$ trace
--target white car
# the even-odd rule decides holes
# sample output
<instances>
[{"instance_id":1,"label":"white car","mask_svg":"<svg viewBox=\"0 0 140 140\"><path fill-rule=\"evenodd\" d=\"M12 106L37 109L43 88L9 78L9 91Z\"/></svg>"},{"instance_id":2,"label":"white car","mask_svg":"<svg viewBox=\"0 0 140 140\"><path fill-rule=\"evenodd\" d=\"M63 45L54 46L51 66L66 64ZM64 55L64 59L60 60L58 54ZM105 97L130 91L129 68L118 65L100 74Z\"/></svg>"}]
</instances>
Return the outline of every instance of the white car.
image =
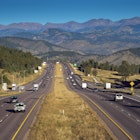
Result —
<instances>
[{"instance_id":1,"label":"white car","mask_svg":"<svg viewBox=\"0 0 140 140\"><path fill-rule=\"evenodd\" d=\"M76 86L76 83L74 81L73 85Z\"/></svg>"},{"instance_id":2,"label":"white car","mask_svg":"<svg viewBox=\"0 0 140 140\"><path fill-rule=\"evenodd\" d=\"M116 94L114 100L117 101L122 101L123 99L123 95L121 94Z\"/></svg>"},{"instance_id":3,"label":"white car","mask_svg":"<svg viewBox=\"0 0 140 140\"><path fill-rule=\"evenodd\" d=\"M20 103L16 103L14 106L14 112L25 112L25 109L26 105L22 102L18 102Z\"/></svg>"}]
</instances>

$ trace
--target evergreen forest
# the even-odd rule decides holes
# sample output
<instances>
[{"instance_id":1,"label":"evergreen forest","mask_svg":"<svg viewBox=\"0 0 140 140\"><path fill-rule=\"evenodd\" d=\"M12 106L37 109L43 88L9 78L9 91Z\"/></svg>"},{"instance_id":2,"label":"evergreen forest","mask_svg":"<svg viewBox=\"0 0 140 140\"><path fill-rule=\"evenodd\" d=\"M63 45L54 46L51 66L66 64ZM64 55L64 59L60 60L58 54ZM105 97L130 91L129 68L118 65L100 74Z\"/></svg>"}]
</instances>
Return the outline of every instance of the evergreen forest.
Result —
<instances>
[{"instance_id":1,"label":"evergreen forest","mask_svg":"<svg viewBox=\"0 0 140 140\"><path fill-rule=\"evenodd\" d=\"M118 66L116 65L111 64L111 66L108 62L104 63L99 63L93 60L94 59L90 59L86 61L84 61L80 64L79 64L78 68L79 70L84 72L86 74L84 75L91 74L91 73L96 76L97 72L97 69L99 69L113 71L117 71L119 75L121 75L125 81L127 77L137 74L140 74L140 65L130 64L126 61L122 61L121 65ZM91 70L94 69L93 71Z\"/></svg>"},{"instance_id":2,"label":"evergreen forest","mask_svg":"<svg viewBox=\"0 0 140 140\"><path fill-rule=\"evenodd\" d=\"M23 51L11 48L7 48L7 47L0 46L0 69L3 69L8 72L17 72L25 70L29 71L27 70L38 68L36 67L40 65L42 60L34 56L29 52L23 52Z\"/></svg>"}]
</instances>

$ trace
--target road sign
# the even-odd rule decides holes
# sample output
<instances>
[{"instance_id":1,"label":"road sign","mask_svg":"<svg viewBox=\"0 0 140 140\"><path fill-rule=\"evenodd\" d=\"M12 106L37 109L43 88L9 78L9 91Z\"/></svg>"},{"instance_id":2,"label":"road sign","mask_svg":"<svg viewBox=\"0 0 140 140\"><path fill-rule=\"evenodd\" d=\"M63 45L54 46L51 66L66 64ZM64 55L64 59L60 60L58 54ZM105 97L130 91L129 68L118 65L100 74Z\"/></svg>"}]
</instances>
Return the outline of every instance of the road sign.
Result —
<instances>
[{"instance_id":1,"label":"road sign","mask_svg":"<svg viewBox=\"0 0 140 140\"><path fill-rule=\"evenodd\" d=\"M129 83L131 84L129 85L134 86L134 82L133 81Z\"/></svg>"}]
</instances>

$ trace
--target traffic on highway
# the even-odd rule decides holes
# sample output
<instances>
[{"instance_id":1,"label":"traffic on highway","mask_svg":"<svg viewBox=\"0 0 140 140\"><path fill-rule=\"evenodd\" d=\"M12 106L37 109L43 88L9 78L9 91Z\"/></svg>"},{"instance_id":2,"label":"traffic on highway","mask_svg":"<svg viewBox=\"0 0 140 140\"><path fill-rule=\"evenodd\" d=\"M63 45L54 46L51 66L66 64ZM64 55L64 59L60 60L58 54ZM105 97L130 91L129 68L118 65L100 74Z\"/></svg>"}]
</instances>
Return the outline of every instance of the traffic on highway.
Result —
<instances>
[{"instance_id":1,"label":"traffic on highway","mask_svg":"<svg viewBox=\"0 0 140 140\"><path fill-rule=\"evenodd\" d=\"M30 127L33 122L38 111L44 99L51 89L53 81L54 71L54 64L50 63L46 65L48 66L47 67L43 73L39 78L32 82L27 84L25 87L25 89L24 93L15 95L16 96L5 97L1 97L0 100L0 139L3 140L18 140L25 139L26 135L28 132ZM34 85L35 83L39 85L38 91L34 90Z\"/></svg>"},{"instance_id":2,"label":"traffic on highway","mask_svg":"<svg viewBox=\"0 0 140 140\"><path fill-rule=\"evenodd\" d=\"M139 140L140 136L139 129L140 131L140 97L136 96L128 95L123 93L119 93L115 91L102 88L100 88L96 85L89 83L86 81L82 81L82 79L79 75L75 73L73 69L70 65L66 63L62 63L64 76L65 78L66 84L69 88L69 90L73 90L76 93L87 102L91 109L93 109L104 122L107 128L114 136L115 134L116 139L121 139L126 140L131 139ZM46 68L40 77L39 76L36 80L29 83L25 86L25 90L22 94L18 94L13 96L0 97L0 139L5 140L16 140L27 139L28 134L30 129L30 127L35 119L35 117L43 102L44 98L48 95L51 90L53 86L54 78L54 73L55 63L48 63Z\"/></svg>"},{"instance_id":3,"label":"traffic on highway","mask_svg":"<svg viewBox=\"0 0 140 140\"><path fill-rule=\"evenodd\" d=\"M91 87L91 83L89 83L87 81L87 86L84 86L85 88L82 87L83 82L86 83L80 79L82 78L77 75L78 74L74 74L74 72L70 65L69 65L65 63L63 65L64 73L66 77L68 86L73 90L79 94L89 105L92 109L96 111L100 118L105 122L107 126L113 133L116 137L117 139L121 139L125 140L132 139L139 140L140 136L139 129L140 131L140 97L138 96L134 96L123 93L119 93L110 89L111 90L109 90L102 88L97 88L98 86L94 84ZM89 88L88 86L89 84L90 84ZM72 84L75 83L75 85Z\"/></svg>"}]
</instances>

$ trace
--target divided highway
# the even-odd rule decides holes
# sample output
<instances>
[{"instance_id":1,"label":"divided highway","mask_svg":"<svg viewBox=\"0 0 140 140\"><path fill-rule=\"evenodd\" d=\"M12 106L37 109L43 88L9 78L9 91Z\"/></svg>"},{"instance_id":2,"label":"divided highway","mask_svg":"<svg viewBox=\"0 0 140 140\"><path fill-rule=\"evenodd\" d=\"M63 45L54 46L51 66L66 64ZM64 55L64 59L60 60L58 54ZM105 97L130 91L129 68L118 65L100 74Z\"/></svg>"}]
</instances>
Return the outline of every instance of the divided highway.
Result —
<instances>
[{"instance_id":1,"label":"divided highway","mask_svg":"<svg viewBox=\"0 0 140 140\"><path fill-rule=\"evenodd\" d=\"M102 90L98 89L98 91L94 91L92 87L84 89L82 87L82 80L78 75L74 74L74 72L72 68L68 64L64 63L63 65L64 73L68 87L78 93L90 106L94 110L95 110L100 117L110 129L116 137L117 139L122 140L120 139L126 140L130 139L139 140L140 138L140 132L139 134L140 126L140 98L134 96L134 97L130 95L124 95L124 100L121 102L115 102L114 100L115 92L110 90Z\"/></svg>"},{"instance_id":2,"label":"divided highway","mask_svg":"<svg viewBox=\"0 0 140 140\"><path fill-rule=\"evenodd\" d=\"M71 90L73 90L86 101L93 110L95 110L100 117L105 123L108 128L110 129L117 139L122 140L126 140L130 139L139 140L140 136L139 129L140 131L140 97L136 96L124 95L124 99L123 102L115 102L114 99L115 92L110 90L102 90L98 89L98 91L93 91L93 88L89 88L83 89L81 85L82 84L82 80L79 76L75 74L72 68L68 64L64 63L63 66L64 74L67 86ZM1 97L0 100L0 140L19 140L26 139L27 133L30 127L34 120L39 108L42 103L44 99L50 91L53 84L54 72L54 64L49 63L46 69L42 75L37 79L33 82L26 85L25 88L25 93L17 95L19 100L20 101L26 103L26 112L22 112L16 113L13 112L13 108L14 104L8 103L10 97ZM36 83L40 85L38 91L33 91L33 84Z\"/></svg>"},{"instance_id":3,"label":"divided highway","mask_svg":"<svg viewBox=\"0 0 140 140\"><path fill-rule=\"evenodd\" d=\"M33 82L30 83L25 86L25 92L21 94L16 95L18 98L19 102L24 102L26 106L26 110L27 111L23 112L14 113L13 108L14 108L14 104L13 103L9 103L9 97L1 97L0 100L0 140L20 140L25 138L28 131L35 118L35 114L36 115L39 108L44 99L51 89L53 81L54 71L54 64L50 63L51 64L47 64L47 67L43 74L37 79ZM33 91L33 84L36 83L40 85L38 91Z\"/></svg>"}]
</instances>

